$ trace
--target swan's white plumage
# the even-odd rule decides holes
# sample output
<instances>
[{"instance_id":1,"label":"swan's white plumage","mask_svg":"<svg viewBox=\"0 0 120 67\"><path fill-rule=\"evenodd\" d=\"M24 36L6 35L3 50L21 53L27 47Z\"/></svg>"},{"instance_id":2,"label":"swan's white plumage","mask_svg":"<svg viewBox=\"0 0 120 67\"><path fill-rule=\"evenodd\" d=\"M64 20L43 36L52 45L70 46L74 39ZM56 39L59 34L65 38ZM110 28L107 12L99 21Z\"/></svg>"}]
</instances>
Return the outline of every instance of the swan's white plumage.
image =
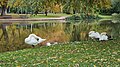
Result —
<instances>
[{"instance_id":1,"label":"swan's white plumage","mask_svg":"<svg viewBox=\"0 0 120 67\"><path fill-rule=\"evenodd\" d=\"M94 31L90 31L89 33L89 37L93 39L94 38L100 38L100 34L99 33Z\"/></svg>"},{"instance_id":2,"label":"swan's white plumage","mask_svg":"<svg viewBox=\"0 0 120 67\"><path fill-rule=\"evenodd\" d=\"M47 41L46 46L51 46L52 44L48 42Z\"/></svg>"},{"instance_id":3,"label":"swan's white plumage","mask_svg":"<svg viewBox=\"0 0 120 67\"><path fill-rule=\"evenodd\" d=\"M46 40L47 39L42 39L42 38L35 35L36 34L31 34L26 38L25 39L25 43L31 45L36 45Z\"/></svg>"},{"instance_id":4,"label":"swan's white plumage","mask_svg":"<svg viewBox=\"0 0 120 67\"><path fill-rule=\"evenodd\" d=\"M46 46L50 46L58 44L58 42L54 42L52 43L48 42L47 41Z\"/></svg>"},{"instance_id":5,"label":"swan's white plumage","mask_svg":"<svg viewBox=\"0 0 120 67\"><path fill-rule=\"evenodd\" d=\"M89 37L93 39L96 38L100 40L98 41L104 41L108 40L108 37L106 32L102 32L100 35L99 32L91 31L89 33Z\"/></svg>"}]
</instances>

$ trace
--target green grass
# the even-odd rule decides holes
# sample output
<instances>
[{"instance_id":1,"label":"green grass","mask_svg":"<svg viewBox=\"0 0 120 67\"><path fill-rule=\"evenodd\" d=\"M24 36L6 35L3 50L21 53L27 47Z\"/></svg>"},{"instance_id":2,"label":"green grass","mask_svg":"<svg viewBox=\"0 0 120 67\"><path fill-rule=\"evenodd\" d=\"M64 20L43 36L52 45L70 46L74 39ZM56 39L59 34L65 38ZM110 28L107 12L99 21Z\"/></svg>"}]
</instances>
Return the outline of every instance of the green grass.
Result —
<instances>
[{"instance_id":1,"label":"green grass","mask_svg":"<svg viewBox=\"0 0 120 67\"><path fill-rule=\"evenodd\" d=\"M30 18L53 18L65 16L70 16L67 14L55 14L51 13L49 14L48 12L48 16L45 16L45 14L41 14L35 15L30 16Z\"/></svg>"},{"instance_id":2,"label":"green grass","mask_svg":"<svg viewBox=\"0 0 120 67\"><path fill-rule=\"evenodd\" d=\"M53 13L48 13L48 16L45 16L45 14L39 14L35 15L25 14L13 14L11 13L6 15L11 15L13 17L19 17L19 15L25 15L29 17L30 18L55 18L65 16L72 16L72 14L68 14L60 13L55 14ZM112 19L112 16L108 15L99 15L100 18L105 19ZM79 17L79 14L75 14L78 15Z\"/></svg>"},{"instance_id":3,"label":"green grass","mask_svg":"<svg viewBox=\"0 0 120 67\"><path fill-rule=\"evenodd\" d=\"M65 16L69 16L71 15L60 13L55 14L53 13L48 13L48 16L45 16L45 14L39 14L35 15L25 14L11 14L13 13L7 15L12 15L14 17L19 17L19 15L25 15L29 17L30 18L53 18Z\"/></svg>"},{"instance_id":4,"label":"green grass","mask_svg":"<svg viewBox=\"0 0 120 67\"><path fill-rule=\"evenodd\" d=\"M74 66L79 67L119 67L120 65L120 41L118 40L114 41L101 42L93 41L86 41L70 43L64 44L60 44L48 47L46 46L39 47L28 49L21 50L9 52L0 53L0 66L3 67L17 67L15 66L22 67L76 67Z\"/></svg>"}]
</instances>

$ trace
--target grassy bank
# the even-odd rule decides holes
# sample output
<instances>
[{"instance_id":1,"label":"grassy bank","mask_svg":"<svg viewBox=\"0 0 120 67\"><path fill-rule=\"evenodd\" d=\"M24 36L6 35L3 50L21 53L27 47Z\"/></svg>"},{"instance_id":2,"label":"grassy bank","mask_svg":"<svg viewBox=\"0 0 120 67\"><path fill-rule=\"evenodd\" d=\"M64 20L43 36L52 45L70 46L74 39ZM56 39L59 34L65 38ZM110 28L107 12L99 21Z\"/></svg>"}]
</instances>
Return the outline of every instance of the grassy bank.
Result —
<instances>
[{"instance_id":1,"label":"grassy bank","mask_svg":"<svg viewBox=\"0 0 120 67\"><path fill-rule=\"evenodd\" d=\"M25 17L30 18L57 18L65 16L70 16L71 20L73 17L73 21L75 19L80 19L80 14L76 14L72 16L72 14L68 14L60 13L55 14L53 13L48 13L48 15L46 17L45 14L39 14L35 15L27 14L14 14L10 13L12 14L6 14L12 16L12 18L27 18ZM104 19L112 19L112 16L108 15L98 15L99 18ZM89 19L90 19L90 18L89 17Z\"/></svg>"},{"instance_id":2,"label":"grassy bank","mask_svg":"<svg viewBox=\"0 0 120 67\"><path fill-rule=\"evenodd\" d=\"M39 47L30 49L26 49L17 51L10 52L0 53L0 66L6 67L38 67L36 66L43 67L75 67L73 66L80 67L119 67L120 65L120 55L119 57L120 51L120 41L118 40L115 41L113 40L105 42L89 41L85 41L72 43L64 44L60 44L48 47L46 46Z\"/></svg>"},{"instance_id":3,"label":"grassy bank","mask_svg":"<svg viewBox=\"0 0 120 67\"><path fill-rule=\"evenodd\" d=\"M50 13L50 15L49 13L46 17L45 14L32 15L31 14L30 18L56 18L64 16L70 16L67 14L63 14L59 13L61 14L56 14Z\"/></svg>"},{"instance_id":4,"label":"grassy bank","mask_svg":"<svg viewBox=\"0 0 120 67\"><path fill-rule=\"evenodd\" d=\"M48 15L46 17L45 14L39 14L35 15L27 14L6 14L12 16L14 18L20 18L21 16L25 16L29 18L55 18L65 16L70 16L70 15L62 13L58 13L56 14L52 13L48 13Z\"/></svg>"}]
</instances>

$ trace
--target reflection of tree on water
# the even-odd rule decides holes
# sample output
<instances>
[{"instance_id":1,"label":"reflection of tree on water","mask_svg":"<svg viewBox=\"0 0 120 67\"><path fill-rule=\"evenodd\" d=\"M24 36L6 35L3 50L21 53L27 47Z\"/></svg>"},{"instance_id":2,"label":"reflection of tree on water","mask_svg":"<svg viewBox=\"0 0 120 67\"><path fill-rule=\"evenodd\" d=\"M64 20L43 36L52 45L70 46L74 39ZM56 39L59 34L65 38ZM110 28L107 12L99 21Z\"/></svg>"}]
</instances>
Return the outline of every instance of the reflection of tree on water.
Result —
<instances>
[{"instance_id":1,"label":"reflection of tree on water","mask_svg":"<svg viewBox=\"0 0 120 67\"><path fill-rule=\"evenodd\" d=\"M72 38L73 36L72 40L73 39L72 41L79 41L80 40L80 36L79 32L81 32L77 29L79 29L77 25L73 25Z\"/></svg>"},{"instance_id":2,"label":"reflection of tree on water","mask_svg":"<svg viewBox=\"0 0 120 67\"><path fill-rule=\"evenodd\" d=\"M33 27L34 27L32 23L28 24L29 23L21 23L17 25L16 25L19 30L21 28L27 32L27 29L29 29L28 33L32 33L33 31ZM20 31L18 31L19 33L20 35Z\"/></svg>"},{"instance_id":3,"label":"reflection of tree on water","mask_svg":"<svg viewBox=\"0 0 120 67\"><path fill-rule=\"evenodd\" d=\"M112 27L111 34L114 38L120 37L120 23L117 23L109 25Z\"/></svg>"},{"instance_id":4,"label":"reflection of tree on water","mask_svg":"<svg viewBox=\"0 0 120 67\"><path fill-rule=\"evenodd\" d=\"M107 21L102 21L102 23L100 24L102 27L102 28L105 27L110 29L106 31L109 33L108 34L112 36L114 38L120 37L120 23L113 23L110 19L109 21L105 20ZM104 28L104 29L105 29L106 28Z\"/></svg>"},{"instance_id":5,"label":"reflection of tree on water","mask_svg":"<svg viewBox=\"0 0 120 67\"><path fill-rule=\"evenodd\" d=\"M3 24L5 23L1 24L1 28L3 32L1 36L0 37L0 41L3 37L4 35L4 38L6 41L7 44L9 39L8 38L8 34L6 28L7 24Z\"/></svg>"},{"instance_id":6,"label":"reflection of tree on water","mask_svg":"<svg viewBox=\"0 0 120 67\"><path fill-rule=\"evenodd\" d=\"M30 34L32 33L36 34L41 37L46 39L51 42L55 42L56 41L62 43L60 42L64 42L77 41L88 40L88 36L87 38L88 33L90 30L94 30L100 32L100 33L104 31L109 32L111 33L112 31L112 34L117 36L120 35L120 25L118 24L112 23L114 24L109 23L111 24L101 24L99 25L95 23L88 23L84 22L76 23L56 23L52 22L48 23L49 22L45 22L43 23L26 23L14 24L10 24L9 26L6 24L1 24L1 25L0 29L1 28L0 32L1 32L3 33L0 33L0 37L1 41L0 40L0 45L2 49L1 51L16 50L25 48L29 48L31 46L29 46L24 43L24 39ZM9 42L9 43L6 41L7 45L8 46L4 47L5 42L3 44L3 40L8 40L9 37ZM10 48L5 48L8 47ZM6 50L7 49L9 50Z\"/></svg>"}]
</instances>

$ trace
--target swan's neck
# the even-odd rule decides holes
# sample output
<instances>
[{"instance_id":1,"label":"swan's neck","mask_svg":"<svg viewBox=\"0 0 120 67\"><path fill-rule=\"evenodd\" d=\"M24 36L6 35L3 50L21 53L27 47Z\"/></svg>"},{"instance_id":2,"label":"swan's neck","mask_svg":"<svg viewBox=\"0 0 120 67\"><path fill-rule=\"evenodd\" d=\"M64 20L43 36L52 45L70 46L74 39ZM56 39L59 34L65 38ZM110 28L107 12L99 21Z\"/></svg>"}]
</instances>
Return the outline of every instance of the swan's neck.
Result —
<instances>
[{"instance_id":1,"label":"swan's neck","mask_svg":"<svg viewBox=\"0 0 120 67\"><path fill-rule=\"evenodd\" d=\"M37 36L32 34L33 35L28 36L31 38L32 37L37 38Z\"/></svg>"}]
</instances>

